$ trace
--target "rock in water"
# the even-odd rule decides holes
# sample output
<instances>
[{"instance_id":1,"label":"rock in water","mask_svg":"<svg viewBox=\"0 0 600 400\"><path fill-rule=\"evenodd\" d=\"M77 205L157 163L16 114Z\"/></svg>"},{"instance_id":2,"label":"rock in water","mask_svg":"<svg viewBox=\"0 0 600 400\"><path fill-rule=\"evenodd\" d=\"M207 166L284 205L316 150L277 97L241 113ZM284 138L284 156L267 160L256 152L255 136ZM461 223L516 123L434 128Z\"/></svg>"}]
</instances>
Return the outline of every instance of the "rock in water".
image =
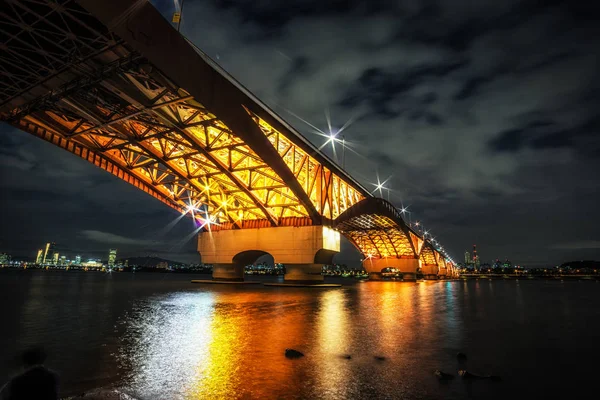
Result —
<instances>
[{"instance_id":1,"label":"rock in water","mask_svg":"<svg viewBox=\"0 0 600 400\"><path fill-rule=\"evenodd\" d=\"M488 379L494 381L500 381L501 377L497 376L489 375L484 376L471 373L465 370L461 370L460 369L459 374L463 379Z\"/></svg>"},{"instance_id":2,"label":"rock in water","mask_svg":"<svg viewBox=\"0 0 600 400\"><path fill-rule=\"evenodd\" d=\"M285 356L288 358L300 358L304 356L305 355L301 352L293 349L285 349Z\"/></svg>"},{"instance_id":3,"label":"rock in water","mask_svg":"<svg viewBox=\"0 0 600 400\"><path fill-rule=\"evenodd\" d=\"M435 370L434 374L438 379L443 380L450 380L454 378L455 377L451 374L443 372L439 370Z\"/></svg>"}]
</instances>

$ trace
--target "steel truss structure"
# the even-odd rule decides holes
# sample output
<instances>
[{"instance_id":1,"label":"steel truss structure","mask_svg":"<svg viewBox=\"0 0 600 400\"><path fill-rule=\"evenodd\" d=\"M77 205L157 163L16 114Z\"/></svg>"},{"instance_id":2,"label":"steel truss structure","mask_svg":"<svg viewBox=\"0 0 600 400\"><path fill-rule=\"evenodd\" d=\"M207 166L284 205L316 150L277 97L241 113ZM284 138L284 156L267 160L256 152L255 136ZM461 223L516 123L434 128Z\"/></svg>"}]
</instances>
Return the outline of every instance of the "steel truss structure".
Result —
<instances>
[{"instance_id":1,"label":"steel truss structure","mask_svg":"<svg viewBox=\"0 0 600 400\"><path fill-rule=\"evenodd\" d=\"M367 258L417 258L424 243L423 239L408 227L399 212L392 204L381 198L368 197L346 211L335 220L333 227L343 233Z\"/></svg>"},{"instance_id":2,"label":"steel truss structure","mask_svg":"<svg viewBox=\"0 0 600 400\"><path fill-rule=\"evenodd\" d=\"M0 115L2 120L83 158L135 186L182 213L189 213L202 224L212 223L211 229L236 229L285 226L330 225L345 235L366 255L377 257L418 257L427 246L419 235L408 228L395 208L385 200L373 198L370 193L171 27L148 2L129 0L4 0L0 13ZM435 257L429 250L420 257Z\"/></svg>"}]
</instances>

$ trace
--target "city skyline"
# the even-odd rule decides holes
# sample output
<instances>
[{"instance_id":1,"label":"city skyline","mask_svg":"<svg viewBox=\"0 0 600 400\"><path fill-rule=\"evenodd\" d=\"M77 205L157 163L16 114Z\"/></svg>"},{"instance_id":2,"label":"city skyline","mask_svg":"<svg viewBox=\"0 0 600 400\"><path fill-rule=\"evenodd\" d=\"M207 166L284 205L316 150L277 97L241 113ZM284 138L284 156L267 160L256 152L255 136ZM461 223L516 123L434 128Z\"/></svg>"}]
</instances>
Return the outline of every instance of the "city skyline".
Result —
<instances>
[{"instance_id":1,"label":"city skyline","mask_svg":"<svg viewBox=\"0 0 600 400\"><path fill-rule=\"evenodd\" d=\"M557 264L574 259L600 259L598 192L594 170L599 169L596 109L600 85L596 72L598 27L588 20L586 6L557 1L552 6L532 5L528 2L511 2L484 9L492 21L508 21L488 26L476 12L442 1L432 9L399 10L377 1L367 10L353 1L344 10L331 6L299 8L271 4L249 7L247 2L231 5L187 1L186 13L197 16L193 26L183 17L181 31L318 146L326 142L296 116L326 130L328 116L334 128L352 121L344 133L348 148L345 155L345 168L366 186L385 180L388 190L378 194L411 211L409 217L421 221L443 243L455 260L460 260L466 242L484 243L490 254L511 254L516 263L527 265ZM125 254L150 253L190 262L198 259L191 220L183 219L173 224L179 215L137 189L63 151L4 124L0 128L0 186L3 223L0 232L1 250L17 255L29 254L45 238L53 236L83 253L116 246ZM361 256L345 241L338 261L355 264ZM173 11L171 1L153 2L169 20ZM421 31L422 25L437 27L430 38ZM440 21L438 15L451 9L454 19ZM330 144L322 149L334 157ZM378 18L362 19L365 12ZM254 68L245 68L250 59Z\"/></svg>"}]
</instances>

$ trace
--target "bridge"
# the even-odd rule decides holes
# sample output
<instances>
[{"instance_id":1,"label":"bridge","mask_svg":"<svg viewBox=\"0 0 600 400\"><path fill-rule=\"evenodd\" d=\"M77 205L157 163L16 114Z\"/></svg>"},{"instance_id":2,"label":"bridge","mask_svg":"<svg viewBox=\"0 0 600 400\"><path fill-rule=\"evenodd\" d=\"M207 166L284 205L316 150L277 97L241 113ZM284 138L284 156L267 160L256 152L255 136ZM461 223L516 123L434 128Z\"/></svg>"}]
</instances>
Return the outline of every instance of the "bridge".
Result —
<instances>
[{"instance_id":1,"label":"bridge","mask_svg":"<svg viewBox=\"0 0 600 400\"><path fill-rule=\"evenodd\" d=\"M379 278L383 269L391 266L403 272L405 280L414 280L419 269L428 280L455 275L455 268L433 244L411 228L392 204L374 196L170 25L147 0L4 0L1 11L0 42L0 118L5 122L80 157L136 187L196 221L198 229L198 249L203 263L213 264L213 279L243 279L243 267L267 253L286 266L286 281L322 281L321 265L332 263L333 256L340 251L340 235L345 236L364 256L363 266L373 279Z\"/></svg>"}]
</instances>

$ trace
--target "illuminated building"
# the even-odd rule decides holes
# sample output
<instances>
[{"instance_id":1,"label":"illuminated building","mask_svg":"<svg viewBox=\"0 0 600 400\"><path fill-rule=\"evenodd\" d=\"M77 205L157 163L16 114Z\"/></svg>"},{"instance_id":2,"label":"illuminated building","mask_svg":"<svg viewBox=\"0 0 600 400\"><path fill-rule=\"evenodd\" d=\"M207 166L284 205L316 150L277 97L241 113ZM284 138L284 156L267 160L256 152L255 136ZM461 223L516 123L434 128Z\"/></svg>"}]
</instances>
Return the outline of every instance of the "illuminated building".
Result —
<instances>
[{"instance_id":1,"label":"illuminated building","mask_svg":"<svg viewBox=\"0 0 600 400\"><path fill-rule=\"evenodd\" d=\"M57 252L56 251L53 255L53 263L55 266L58 265L59 259L59 253Z\"/></svg>"},{"instance_id":2,"label":"illuminated building","mask_svg":"<svg viewBox=\"0 0 600 400\"><path fill-rule=\"evenodd\" d=\"M478 269L480 266L480 259L477 253L477 249L475 243L473 246L473 252L472 263L475 269Z\"/></svg>"},{"instance_id":3,"label":"illuminated building","mask_svg":"<svg viewBox=\"0 0 600 400\"><path fill-rule=\"evenodd\" d=\"M81 265L81 257L80 255L76 255L74 264L77 265Z\"/></svg>"},{"instance_id":4,"label":"illuminated building","mask_svg":"<svg viewBox=\"0 0 600 400\"><path fill-rule=\"evenodd\" d=\"M0 253L0 264L8 264L10 262L11 256L6 253Z\"/></svg>"},{"instance_id":5,"label":"illuminated building","mask_svg":"<svg viewBox=\"0 0 600 400\"><path fill-rule=\"evenodd\" d=\"M90 259L90 260L81 263L81 264L83 267L87 267L98 268L102 267L102 263L99 261Z\"/></svg>"},{"instance_id":6,"label":"illuminated building","mask_svg":"<svg viewBox=\"0 0 600 400\"><path fill-rule=\"evenodd\" d=\"M42 264L43 260L44 251L43 249L39 249L37 253L36 260L36 264Z\"/></svg>"},{"instance_id":7,"label":"illuminated building","mask_svg":"<svg viewBox=\"0 0 600 400\"><path fill-rule=\"evenodd\" d=\"M54 252L54 246L56 246L57 245L53 242L49 242L47 243L46 244L46 248L44 251L44 257L42 261L43 264L46 264L46 262L49 262L52 257L52 255Z\"/></svg>"},{"instance_id":8,"label":"illuminated building","mask_svg":"<svg viewBox=\"0 0 600 400\"><path fill-rule=\"evenodd\" d=\"M166 261L162 261L157 264L156 268L161 269L168 269L168 263Z\"/></svg>"},{"instance_id":9,"label":"illuminated building","mask_svg":"<svg viewBox=\"0 0 600 400\"><path fill-rule=\"evenodd\" d=\"M42 263L45 264L48 262L50 262L53 257L54 251L56 244L53 242L48 242L46 245Z\"/></svg>"},{"instance_id":10,"label":"illuminated building","mask_svg":"<svg viewBox=\"0 0 600 400\"><path fill-rule=\"evenodd\" d=\"M65 266L67 265L66 256L62 255L64 256L60 256L59 263L60 266Z\"/></svg>"},{"instance_id":11,"label":"illuminated building","mask_svg":"<svg viewBox=\"0 0 600 400\"><path fill-rule=\"evenodd\" d=\"M469 266L471 263L471 257L469 252L467 251L466 250L464 255L465 259L465 266Z\"/></svg>"},{"instance_id":12,"label":"illuminated building","mask_svg":"<svg viewBox=\"0 0 600 400\"><path fill-rule=\"evenodd\" d=\"M117 253L117 249L111 249L109 250L108 265L110 267L114 267Z\"/></svg>"}]
</instances>

